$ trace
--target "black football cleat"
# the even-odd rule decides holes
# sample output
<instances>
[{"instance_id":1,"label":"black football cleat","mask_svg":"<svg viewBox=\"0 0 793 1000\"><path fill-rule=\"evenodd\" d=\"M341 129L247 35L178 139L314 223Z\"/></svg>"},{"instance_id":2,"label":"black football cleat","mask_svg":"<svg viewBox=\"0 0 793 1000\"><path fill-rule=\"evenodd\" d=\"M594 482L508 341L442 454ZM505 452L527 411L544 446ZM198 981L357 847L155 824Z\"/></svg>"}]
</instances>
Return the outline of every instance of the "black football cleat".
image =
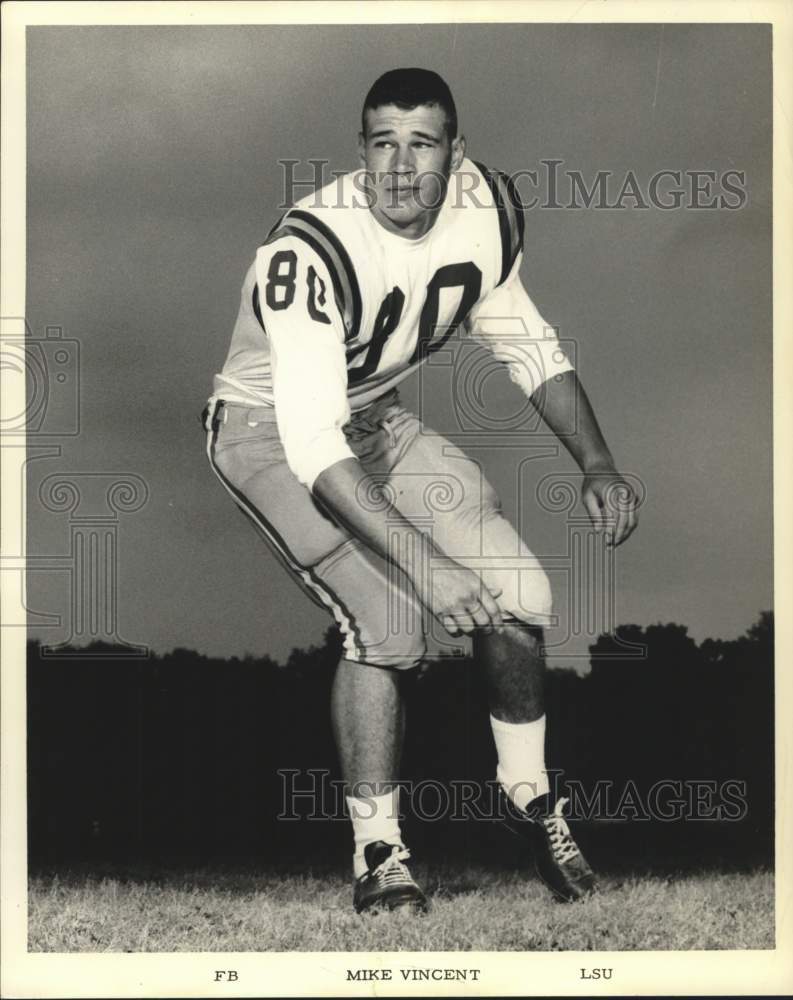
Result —
<instances>
[{"instance_id":1,"label":"black football cleat","mask_svg":"<svg viewBox=\"0 0 793 1000\"><path fill-rule=\"evenodd\" d=\"M371 912L383 909L392 910L406 908L419 912L427 911L427 899L412 877L404 861L410 857L409 851L404 847L381 841L376 841L366 845L364 855L369 870L355 881L353 906L358 913Z\"/></svg>"},{"instance_id":2,"label":"black football cleat","mask_svg":"<svg viewBox=\"0 0 793 1000\"><path fill-rule=\"evenodd\" d=\"M574 840L563 816L563 810L568 801L565 797L558 800L554 809L550 808L550 798L547 794L534 799L525 810L519 809L499 785L500 804L505 826L531 844L533 850L535 870L540 878L552 892L558 901L575 902L597 892L597 882L592 871Z\"/></svg>"}]
</instances>

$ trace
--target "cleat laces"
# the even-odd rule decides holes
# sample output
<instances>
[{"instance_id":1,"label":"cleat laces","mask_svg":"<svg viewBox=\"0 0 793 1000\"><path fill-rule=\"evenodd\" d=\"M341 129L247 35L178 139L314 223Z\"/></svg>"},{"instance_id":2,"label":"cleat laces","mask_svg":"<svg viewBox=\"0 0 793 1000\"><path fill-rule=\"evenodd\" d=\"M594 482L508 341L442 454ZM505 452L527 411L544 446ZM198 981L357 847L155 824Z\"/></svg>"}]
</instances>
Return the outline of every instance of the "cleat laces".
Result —
<instances>
[{"instance_id":1,"label":"cleat laces","mask_svg":"<svg viewBox=\"0 0 793 1000\"><path fill-rule=\"evenodd\" d=\"M554 812L542 820L543 824L548 832L552 853L557 863L563 864L571 860L580 853L573 839L563 815L563 810L569 801L567 798L560 798L556 804Z\"/></svg>"},{"instance_id":2,"label":"cleat laces","mask_svg":"<svg viewBox=\"0 0 793 1000\"><path fill-rule=\"evenodd\" d=\"M415 884L408 870L403 862L410 858L410 851L406 848L401 848L394 844L391 855L371 872L371 877L377 880L378 886L382 889L403 886L414 886Z\"/></svg>"}]
</instances>

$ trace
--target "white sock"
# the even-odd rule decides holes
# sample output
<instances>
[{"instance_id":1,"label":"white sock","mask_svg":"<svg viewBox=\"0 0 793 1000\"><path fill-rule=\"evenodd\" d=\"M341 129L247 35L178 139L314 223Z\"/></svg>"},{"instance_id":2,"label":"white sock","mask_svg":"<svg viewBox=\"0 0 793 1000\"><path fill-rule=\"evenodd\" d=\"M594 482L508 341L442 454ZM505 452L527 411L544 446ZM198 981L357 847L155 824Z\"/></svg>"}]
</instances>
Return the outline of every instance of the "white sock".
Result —
<instances>
[{"instance_id":1,"label":"white sock","mask_svg":"<svg viewBox=\"0 0 793 1000\"><path fill-rule=\"evenodd\" d=\"M535 797L545 794L550 790L545 765L544 751L546 719L545 714L533 722L513 724L496 719L491 715L490 720L498 756L497 778L514 804L522 809Z\"/></svg>"},{"instance_id":2,"label":"white sock","mask_svg":"<svg viewBox=\"0 0 793 1000\"><path fill-rule=\"evenodd\" d=\"M397 786L382 795L362 798L347 796L346 800L353 827L355 850L353 857L354 876L358 878L368 870L364 856L364 849L367 844L380 840L403 846L399 824L399 787Z\"/></svg>"}]
</instances>

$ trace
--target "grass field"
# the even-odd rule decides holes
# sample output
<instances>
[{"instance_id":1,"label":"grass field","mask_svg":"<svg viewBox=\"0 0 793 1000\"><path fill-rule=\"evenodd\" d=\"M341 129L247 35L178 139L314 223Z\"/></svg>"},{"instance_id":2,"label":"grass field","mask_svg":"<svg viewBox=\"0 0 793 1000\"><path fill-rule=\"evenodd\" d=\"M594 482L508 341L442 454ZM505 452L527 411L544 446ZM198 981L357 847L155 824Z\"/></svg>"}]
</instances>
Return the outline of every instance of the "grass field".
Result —
<instances>
[{"instance_id":1,"label":"grass field","mask_svg":"<svg viewBox=\"0 0 793 1000\"><path fill-rule=\"evenodd\" d=\"M762 949L774 947L773 874L765 871L601 877L602 893L589 901L573 905L556 904L533 876L514 871L415 866L414 873L431 895L432 911L423 918L400 912L360 918L351 908L351 885L345 873L316 871L295 874L208 870L158 876L152 873L111 877L75 872L32 877L29 892L29 950L43 952L204 952L468 950L571 950Z\"/></svg>"}]
</instances>

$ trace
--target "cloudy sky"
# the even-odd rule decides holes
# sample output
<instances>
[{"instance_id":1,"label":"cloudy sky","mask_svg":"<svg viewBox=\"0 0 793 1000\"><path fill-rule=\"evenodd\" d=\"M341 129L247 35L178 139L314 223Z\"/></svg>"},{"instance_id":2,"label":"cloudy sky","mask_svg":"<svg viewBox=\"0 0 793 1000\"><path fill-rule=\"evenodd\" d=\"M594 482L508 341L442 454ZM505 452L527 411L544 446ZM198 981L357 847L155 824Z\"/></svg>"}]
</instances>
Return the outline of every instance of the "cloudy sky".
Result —
<instances>
[{"instance_id":1,"label":"cloudy sky","mask_svg":"<svg viewBox=\"0 0 793 1000\"><path fill-rule=\"evenodd\" d=\"M697 638L738 635L771 603L771 121L770 30L763 26L438 25L349 27L28 28L28 322L38 338L52 325L80 343L81 434L61 441L62 455L30 463L28 553L48 557L69 551L69 517L43 509L35 497L42 478L60 472L135 473L146 481L150 497L142 510L121 516L118 530L119 630L124 639L161 651L184 645L215 656L269 653L277 658L320 638L330 621L304 597L226 496L208 468L198 415L225 356L244 272L275 218L282 195L282 161L328 160L328 170L353 169L361 100L372 81L387 68L414 64L438 70L451 84L472 157L509 172L542 169L542 161L557 160L592 183L598 171L613 171L616 187L630 170L644 189L659 170L745 171L746 202L737 210L635 208L533 209L528 213L524 281L543 315L576 345L577 365L620 466L643 482L647 496L639 530L617 554L615 615L618 622L678 621ZM554 663L572 662L590 639L568 634L567 515L541 510L534 492L543 476L574 470L567 455L534 459L515 473L524 451L492 445L477 453L529 543L551 569L558 611ZM403 398L444 431L455 429L448 370L438 368L403 389ZM31 630L51 642L67 637L70 625L68 574L39 571L30 575L29 608L64 616L64 627ZM499 413L520 407L506 376L487 383L486 396Z\"/></svg>"}]
</instances>

